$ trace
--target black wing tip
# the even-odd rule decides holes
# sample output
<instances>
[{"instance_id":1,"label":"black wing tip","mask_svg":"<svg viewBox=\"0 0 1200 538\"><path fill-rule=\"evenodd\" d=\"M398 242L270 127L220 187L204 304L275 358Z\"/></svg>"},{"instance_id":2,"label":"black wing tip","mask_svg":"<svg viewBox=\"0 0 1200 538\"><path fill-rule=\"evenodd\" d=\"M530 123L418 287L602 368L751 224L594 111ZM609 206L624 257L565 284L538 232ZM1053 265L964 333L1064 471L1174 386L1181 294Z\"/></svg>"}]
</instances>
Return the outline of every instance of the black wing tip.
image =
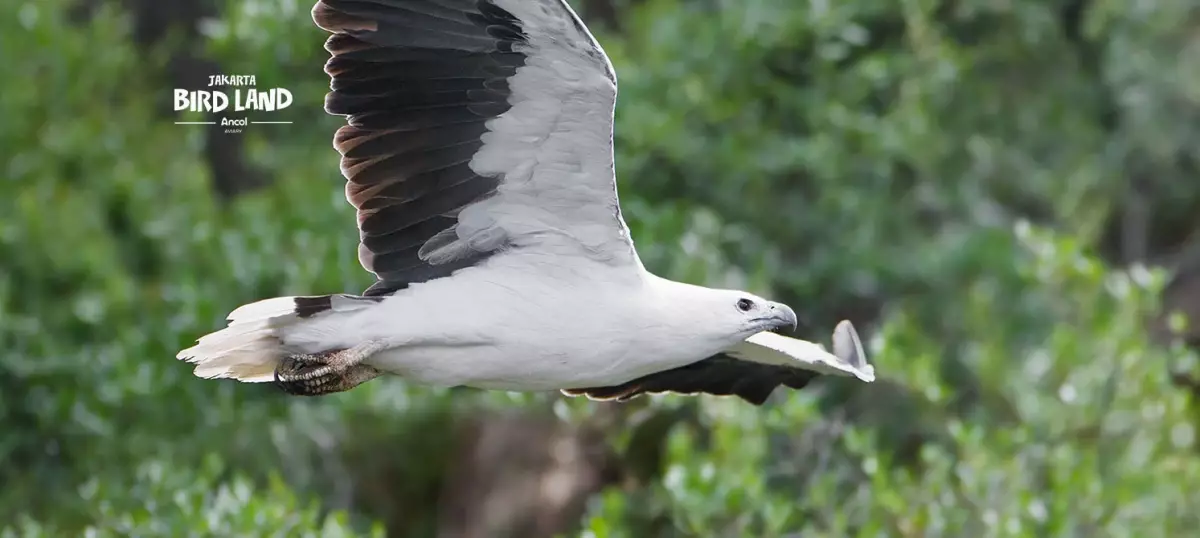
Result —
<instances>
[{"instance_id":1,"label":"black wing tip","mask_svg":"<svg viewBox=\"0 0 1200 538\"><path fill-rule=\"evenodd\" d=\"M378 23L367 18L351 15L334 7L326 0L317 0L310 12L314 24L321 29L334 34L358 31L377 31Z\"/></svg>"},{"instance_id":2,"label":"black wing tip","mask_svg":"<svg viewBox=\"0 0 1200 538\"><path fill-rule=\"evenodd\" d=\"M513 44L519 42L528 43L529 37L520 19L510 12L490 1L478 0L475 4L474 12L465 6L449 8L449 12L457 14L449 17L432 14L394 3L376 0L365 5L344 0L318 0L309 12L316 27L333 34L344 34L390 32L394 33L406 27L409 31L419 29L459 39L488 37L496 40L495 46L501 50L511 50ZM477 26L479 35L468 36L460 32L462 23Z\"/></svg>"},{"instance_id":3,"label":"black wing tip","mask_svg":"<svg viewBox=\"0 0 1200 538\"><path fill-rule=\"evenodd\" d=\"M481 144L487 121L510 110L508 81L528 58L518 45L528 43L529 37L518 17L490 1L318 0L310 12L317 27L329 33L324 46L331 56L325 65L332 91L325 96L325 111L347 119L334 138L334 146L342 155L342 173L347 179L347 198L359 211L360 244L358 261L378 279L363 295L373 297L389 295L413 284L447 276L490 257L494 250L443 263L429 263L420 257L420 245L456 224L456 218L440 219L495 193L500 177L480 177L467 166ZM324 304L296 305L309 317L327 308ZM447 220L441 227L423 226L427 222Z\"/></svg>"}]
</instances>

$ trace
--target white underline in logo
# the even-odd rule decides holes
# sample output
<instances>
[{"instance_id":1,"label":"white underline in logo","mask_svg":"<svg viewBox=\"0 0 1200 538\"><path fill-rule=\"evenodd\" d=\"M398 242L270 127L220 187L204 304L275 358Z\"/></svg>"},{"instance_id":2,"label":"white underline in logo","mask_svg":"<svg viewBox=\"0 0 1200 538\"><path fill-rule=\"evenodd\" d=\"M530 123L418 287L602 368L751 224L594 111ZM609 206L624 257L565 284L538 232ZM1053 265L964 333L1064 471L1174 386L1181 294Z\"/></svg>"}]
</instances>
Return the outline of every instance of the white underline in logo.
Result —
<instances>
[{"instance_id":1,"label":"white underline in logo","mask_svg":"<svg viewBox=\"0 0 1200 538\"><path fill-rule=\"evenodd\" d=\"M174 124L197 125L214 125L217 123L215 122L198 122L178 121L173 123L176 123Z\"/></svg>"},{"instance_id":2,"label":"white underline in logo","mask_svg":"<svg viewBox=\"0 0 1200 538\"><path fill-rule=\"evenodd\" d=\"M294 122L288 121L251 121L250 124L291 124Z\"/></svg>"}]
</instances>

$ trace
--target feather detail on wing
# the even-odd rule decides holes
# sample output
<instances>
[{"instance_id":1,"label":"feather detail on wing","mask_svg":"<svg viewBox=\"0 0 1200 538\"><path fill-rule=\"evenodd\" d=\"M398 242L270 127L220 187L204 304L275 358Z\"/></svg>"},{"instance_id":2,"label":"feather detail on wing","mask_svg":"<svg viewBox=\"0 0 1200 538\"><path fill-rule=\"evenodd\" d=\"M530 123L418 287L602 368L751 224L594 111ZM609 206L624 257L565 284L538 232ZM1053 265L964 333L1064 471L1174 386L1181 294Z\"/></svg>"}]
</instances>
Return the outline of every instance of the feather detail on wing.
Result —
<instances>
[{"instance_id":1,"label":"feather detail on wing","mask_svg":"<svg viewBox=\"0 0 1200 538\"><path fill-rule=\"evenodd\" d=\"M850 321L841 321L833 333L833 354L818 344L767 332L758 333L739 343L724 352L688 365L644 376L616 386L564 389L562 393L572 396L586 396L593 399L624 401L645 393L663 393L733 395L755 405L762 405L779 385L800 390L821 375L850 376L869 383L875 380L874 368L868 363L857 333Z\"/></svg>"},{"instance_id":2,"label":"feather detail on wing","mask_svg":"<svg viewBox=\"0 0 1200 538\"><path fill-rule=\"evenodd\" d=\"M864 382L873 382L875 378L874 367L868 363L859 338L851 322L844 320L835 327L832 340L833 353L828 352L825 347L817 343L796 339L770 332L757 333L726 351L732 357L749 363L800 369L822 374L855 377Z\"/></svg>"},{"instance_id":3,"label":"feather detail on wing","mask_svg":"<svg viewBox=\"0 0 1200 538\"><path fill-rule=\"evenodd\" d=\"M348 119L335 135L334 146L341 153L347 198L357 210L361 264L378 278L365 295L383 295L482 263L495 253L514 248L567 249L611 264L641 267L620 214L613 171L612 135L616 82L609 60L564 0L319 0L311 12L316 25L331 33L325 46L332 56L324 68L332 80L325 111Z\"/></svg>"}]
</instances>

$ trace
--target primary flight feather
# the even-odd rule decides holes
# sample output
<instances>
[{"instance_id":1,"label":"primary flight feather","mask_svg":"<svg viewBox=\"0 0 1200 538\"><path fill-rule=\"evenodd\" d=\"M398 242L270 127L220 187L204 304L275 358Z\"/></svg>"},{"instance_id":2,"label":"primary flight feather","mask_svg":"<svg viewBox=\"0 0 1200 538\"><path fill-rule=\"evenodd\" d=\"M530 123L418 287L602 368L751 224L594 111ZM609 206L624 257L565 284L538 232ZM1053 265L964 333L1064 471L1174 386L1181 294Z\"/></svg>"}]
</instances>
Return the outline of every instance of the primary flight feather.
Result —
<instances>
[{"instance_id":1,"label":"primary flight feather","mask_svg":"<svg viewBox=\"0 0 1200 538\"><path fill-rule=\"evenodd\" d=\"M325 43L331 57L324 68L332 80L324 109L348 119L335 135L348 200L357 210L360 261L378 280L363 294L273 298L243 306L229 314L229 327L203 337L177 357L195 363L196 376L276 383L291 394L314 395L343 391L387 373L425 384L519 391L562 390L565 394L623 400L645 393L666 392L734 395L759 406L780 384L798 390L820 374L852 376L870 383L875 378L853 326L845 320L835 330L832 349L770 332L797 325L792 309L743 291L712 289L659 278L643 268L621 214L614 175L612 136L617 77L606 55L565 0L320 0L311 11L316 25L332 34Z\"/></svg>"}]
</instances>

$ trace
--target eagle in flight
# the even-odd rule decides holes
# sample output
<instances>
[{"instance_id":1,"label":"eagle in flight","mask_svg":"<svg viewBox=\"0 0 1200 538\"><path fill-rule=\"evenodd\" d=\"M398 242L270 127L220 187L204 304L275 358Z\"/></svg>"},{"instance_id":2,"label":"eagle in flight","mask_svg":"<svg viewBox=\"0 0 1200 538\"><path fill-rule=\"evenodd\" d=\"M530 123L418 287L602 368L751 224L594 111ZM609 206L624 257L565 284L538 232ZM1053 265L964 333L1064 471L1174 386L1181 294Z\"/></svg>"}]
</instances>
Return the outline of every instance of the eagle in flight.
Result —
<instances>
[{"instance_id":1,"label":"eagle in flight","mask_svg":"<svg viewBox=\"0 0 1200 538\"><path fill-rule=\"evenodd\" d=\"M599 399L625 400L646 393L733 395L760 406L779 384L798 390L823 373L875 380L854 327L843 320L833 334L832 349L777 333L798 324L792 308L742 291L707 288L662 278L647 271L638 257L618 204L613 157L613 116L618 82L606 54L565 0L319 0L311 12L315 24L331 34L324 45L331 55L324 70L332 79L324 110L348 120L334 135L348 200L357 210L360 263L378 278L364 293L272 298L235 308L226 328L205 336L176 357L194 363L197 377L275 383L292 395L318 395L344 391L387 373L423 384L514 391L553 391Z\"/></svg>"}]
</instances>

